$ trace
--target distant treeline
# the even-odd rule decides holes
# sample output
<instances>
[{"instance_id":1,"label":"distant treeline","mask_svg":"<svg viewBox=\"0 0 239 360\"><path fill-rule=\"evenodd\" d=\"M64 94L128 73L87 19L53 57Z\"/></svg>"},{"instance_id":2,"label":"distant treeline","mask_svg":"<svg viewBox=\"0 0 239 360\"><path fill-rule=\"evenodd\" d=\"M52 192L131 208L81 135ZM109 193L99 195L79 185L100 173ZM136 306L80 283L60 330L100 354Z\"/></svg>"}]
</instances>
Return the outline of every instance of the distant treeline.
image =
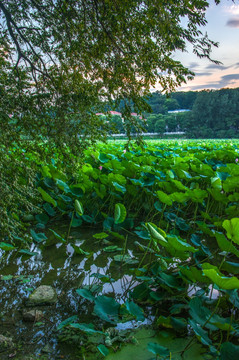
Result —
<instances>
[{"instance_id":1,"label":"distant treeline","mask_svg":"<svg viewBox=\"0 0 239 360\"><path fill-rule=\"evenodd\" d=\"M164 133L166 131L172 132L177 131L185 131L187 137L194 138L239 138L239 88L234 89L208 90L199 91L175 92L168 96L162 94L158 91L151 94L147 101L152 109L152 113L145 113L146 122L144 125L148 132ZM121 132L123 131L122 120L115 117L114 121L117 129ZM171 111L180 110L185 109L191 111L169 113Z\"/></svg>"},{"instance_id":2,"label":"distant treeline","mask_svg":"<svg viewBox=\"0 0 239 360\"><path fill-rule=\"evenodd\" d=\"M191 91L187 92L178 92L172 93L170 97L163 95L158 92L153 93L151 97L147 100L152 109L152 114L145 114L147 121L147 130L150 132L162 132L166 127L170 131L182 130L186 132L187 137L202 138L239 138L239 88L235 89L207 90L196 92ZM178 113L167 113L171 110L187 109L192 111Z\"/></svg>"}]
</instances>

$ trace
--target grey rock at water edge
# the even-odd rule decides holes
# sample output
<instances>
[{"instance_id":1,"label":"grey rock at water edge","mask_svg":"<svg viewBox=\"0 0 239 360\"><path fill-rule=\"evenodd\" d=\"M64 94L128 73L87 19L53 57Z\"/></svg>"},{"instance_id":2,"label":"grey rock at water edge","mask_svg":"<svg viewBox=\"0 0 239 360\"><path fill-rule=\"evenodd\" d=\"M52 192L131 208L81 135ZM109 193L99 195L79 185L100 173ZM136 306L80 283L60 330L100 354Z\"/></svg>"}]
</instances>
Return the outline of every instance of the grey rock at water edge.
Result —
<instances>
[{"instance_id":1,"label":"grey rock at water edge","mask_svg":"<svg viewBox=\"0 0 239 360\"><path fill-rule=\"evenodd\" d=\"M4 335L0 335L0 352L4 352L3 351L12 349L14 346L14 344L12 338L3 336Z\"/></svg>"},{"instance_id":2,"label":"grey rock at water edge","mask_svg":"<svg viewBox=\"0 0 239 360\"><path fill-rule=\"evenodd\" d=\"M31 311L27 311L23 313L23 320L27 322L36 322L40 320L43 316L43 312L39 310L29 310Z\"/></svg>"},{"instance_id":3,"label":"grey rock at water edge","mask_svg":"<svg viewBox=\"0 0 239 360\"><path fill-rule=\"evenodd\" d=\"M26 301L26 306L31 306L48 305L52 305L56 303L57 299L57 295L55 290L54 290L52 286L46 285L42 285L33 291L33 292Z\"/></svg>"}]
</instances>

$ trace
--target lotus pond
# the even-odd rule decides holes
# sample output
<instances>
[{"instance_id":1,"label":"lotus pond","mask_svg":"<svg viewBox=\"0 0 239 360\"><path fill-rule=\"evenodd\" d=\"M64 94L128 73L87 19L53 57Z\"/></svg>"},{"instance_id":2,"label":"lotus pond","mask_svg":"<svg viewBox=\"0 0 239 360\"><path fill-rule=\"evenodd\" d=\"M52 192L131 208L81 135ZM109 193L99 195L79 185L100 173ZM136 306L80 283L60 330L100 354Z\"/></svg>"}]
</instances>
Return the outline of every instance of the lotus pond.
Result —
<instances>
[{"instance_id":1,"label":"lotus pond","mask_svg":"<svg viewBox=\"0 0 239 360\"><path fill-rule=\"evenodd\" d=\"M35 155L23 150L25 161L38 169L35 182L40 197L38 214L11 214L28 229L26 237L16 234L10 239L5 239L0 243L1 255L1 276L0 280L1 306L1 335L13 339L11 347L0 348L2 359L14 358L19 359L128 359L223 359L227 360L239 358L239 299L238 295L239 251L239 143L235 141L153 141L140 146L123 143L98 144L96 148L85 151L84 162L73 169L61 162L57 155L48 162L39 162ZM35 317L32 322L25 322L23 314L26 309L29 296L39 285L50 285L56 293L57 299L53 305L28 308L42 313L40 318Z\"/></svg>"}]
</instances>

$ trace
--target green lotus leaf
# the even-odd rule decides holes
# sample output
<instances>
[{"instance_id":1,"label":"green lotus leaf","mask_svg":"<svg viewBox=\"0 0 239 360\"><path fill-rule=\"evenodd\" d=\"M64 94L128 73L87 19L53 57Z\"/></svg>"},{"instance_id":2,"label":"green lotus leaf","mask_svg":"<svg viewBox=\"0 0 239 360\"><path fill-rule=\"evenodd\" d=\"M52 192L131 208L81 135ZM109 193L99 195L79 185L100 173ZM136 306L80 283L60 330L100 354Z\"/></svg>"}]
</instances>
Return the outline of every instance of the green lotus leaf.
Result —
<instances>
[{"instance_id":1,"label":"green lotus leaf","mask_svg":"<svg viewBox=\"0 0 239 360\"><path fill-rule=\"evenodd\" d=\"M119 224L123 222L125 220L127 212L126 213L126 209L124 205L120 203L119 203L115 204L114 218L115 224Z\"/></svg>"},{"instance_id":2,"label":"green lotus leaf","mask_svg":"<svg viewBox=\"0 0 239 360\"><path fill-rule=\"evenodd\" d=\"M82 204L77 200L76 199L74 204L76 213L80 216L82 216L84 212Z\"/></svg>"},{"instance_id":3,"label":"green lotus leaf","mask_svg":"<svg viewBox=\"0 0 239 360\"><path fill-rule=\"evenodd\" d=\"M216 284L219 288L227 290L239 289L239 280L235 277L224 277L219 275L215 269L204 269L203 271L204 275L208 277L212 282Z\"/></svg>"},{"instance_id":4,"label":"green lotus leaf","mask_svg":"<svg viewBox=\"0 0 239 360\"><path fill-rule=\"evenodd\" d=\"M108 349L105 345L101 344L97 346L97 348L103 356L107 356L109 354L109 350Z\"/></svg>"},{"instance_id":5,"label":"green lotus leaf","mask_svg":"<svg viewBox=\"0 0 239 360\"><path fill-rule=\"evenodd\" d=\"M160 229L156 227L157 226L151 223L146 223L146 226L148 230L151 237L161 244L163 241L163 243L167 243L167 240L165 238L166 234Z\"/></svg>"},{"instance_id":6,"label":"green lotus leaf","mask_svg":"<svg viewBox=\"0 0 239 360\"><path fill-rule=\"evenodd\" d=\"M76 290L77 294L78 294L84 298L88 300L93 301L95 300L95 298L90 290L84 289L78 289Z\"/></svg>"},{"instance_id":7,"label":"green lotus leaf","mask_svg":"<svg viewBox=\"0 0 239 360\"><path fill-rule=\"evenodd\" d=\"M47 202L52 204L55 208L57 205L56 199L55 201L46 191L39 187L38 186L38 190L42 196L43 200Z\"/></svg>"},{"instance_id":8,"label":"green lotus leaf","mask_svg":"<svg viewBox=\"0 0 239 360\"><path fill-rule=\"evenodd\" d=\"M56 182L56 184L60 190L64 191L66 193L72 192L71 191L69 187L64 181L57 179Z\"/></svg>"},{"instance_id":9,"label":"green lotus leaf","mask_svg":"<svg viewBox=\"0 0 239 360\"><path fill-rule=\"evenodd\" d=\"M143 311L139 306L132 301L126 301L125 305L127 309L131 315L135 316L137 321L144 321L145 319Z\"/></svg>"},{"instance_id":10,"label":"green lotus leaf","mask_svg":"<svg viewBox=\"0 0 239 360\"><path fill-rule=\"evenodd\" d=\"M82 331L87 333L88 334L105 334L101 331L99 331L94 329L94 325L91 323L87 324L83 323L74 323L69 325L72 326L70 327L81 330Z\"/></svg>"},{"instance_id":11,"label":"green lotus leaf","mask_svg":"<svg viewBox=\"0 0 239 360\"><path fill-rule=\"evenodd\" d=\"M10 251L16 249L16 247L10 244L4 242L0 242L0 248L6 251Z\"/></svg>"},{"instance_id":12,"label":"green lotus leaf","mask_svg":"<svg viewBox=\"0 0 239 360\"><path fill-rule=\"evenodd\" d=\"M220 355L219 359L222 360L234 360L239 359L239 346L234 344L230 342L224 342L221 347L220 350Z\"/></svg>"},{"instance_id":13,"label":"green lotus leaf","mask_svg":"<svg viewBox=\"0 0 239 360\"><path fill-rule=\"evenodd\" d=\"M227 232L227 237L237 244L239 245L239 218L234 218L230 220L225 220L222 225L223 227Z\"/></svg>"},{"instance_id":14,"label":"green lotus leaf","mask_svg":"<svg viewBox=\"0 0 239 360\"><path fill-rule=\"evenodd\" d=\"M173 205L172 204L172 200L170 196L165 193L161 191L157 191L156 193L160 201L165 204L169 206Z\"/></svg>"},{"instance_id":15,"label":"green lotus leaf","mask_svg":"<svg viewBox=\"0 0 239 360\"><path fill-rule=\"evenodd\" d=\"M98 316L105 321L112 323L116 323L118 321L118 317L120 308L120 304L116 302L113 298L109 297L102 295L104 296L99 296L95 299L94 314Z\"/></svg>"}]
</instances>

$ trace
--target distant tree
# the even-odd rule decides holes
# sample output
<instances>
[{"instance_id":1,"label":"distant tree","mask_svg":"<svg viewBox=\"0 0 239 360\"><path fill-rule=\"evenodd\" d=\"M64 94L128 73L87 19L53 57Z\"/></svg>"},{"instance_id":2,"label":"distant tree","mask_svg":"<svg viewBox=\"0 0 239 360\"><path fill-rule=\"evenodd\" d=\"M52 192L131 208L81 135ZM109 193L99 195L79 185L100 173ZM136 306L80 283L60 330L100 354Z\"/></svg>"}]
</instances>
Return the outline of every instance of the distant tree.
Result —
<instances>
[{"instance_id":1,"label":"distant tree","mask_svg":"<svg viewBox=\"0 0 239 360\"><path fill-rule=\"evenodd\" d=\"M163 118L164 116L160 114L151 114L147 116L146 129L147 131L151 133L152 132L158 132L155 130L155 126L158 121L163 121Z\"/></svg>"},{"instance_id":2,"label":"distant tree","mask_svg":"<svg viewBox=\"0 0 239 360\"><path fill-rule=\"evenodd\" d=\"M171 98L167 98L165 101L165 105L167 109L167 111L169 111L176 110L180 108L180 106L177 100L173 98L169 97Z\"/></svg>"},{"instance_id":3,"label":"distant tree","mask_svg":"<svg viewBox=\"0 0 239 360\"><path fill-rule=\"evenodd\" d=\"M158 133L162 133L161 134L165 132L166 123L164 118L166 117L162 117L162 118L156 121L154 129L154 132Z\"/></svg>"},{"instance_id":4,"label":"distant tree","mask_svg":"<svg viewBox=\"0 0 239 360\"><path fill-rule=\"evenodd\" d=\"M180 109L192 109L192 108L197 96L197 92L195 91L190 91L186 92L173 92L171 95L172 98L176 100L177 100Z\"/></svg>"},{"instance_id":5,"label":"distant tree","mask_svg":"<svg viewBox=\"0 0 239 360\"><path fill-rule=\"evenodd\" d=\"M239 131L239 89L222 89L217 91L213 90L209 91L203 91L199 92L190 115L190 126L187 126L187 130L199 137L238 137Z\"/></svg>"}]
</instances>

